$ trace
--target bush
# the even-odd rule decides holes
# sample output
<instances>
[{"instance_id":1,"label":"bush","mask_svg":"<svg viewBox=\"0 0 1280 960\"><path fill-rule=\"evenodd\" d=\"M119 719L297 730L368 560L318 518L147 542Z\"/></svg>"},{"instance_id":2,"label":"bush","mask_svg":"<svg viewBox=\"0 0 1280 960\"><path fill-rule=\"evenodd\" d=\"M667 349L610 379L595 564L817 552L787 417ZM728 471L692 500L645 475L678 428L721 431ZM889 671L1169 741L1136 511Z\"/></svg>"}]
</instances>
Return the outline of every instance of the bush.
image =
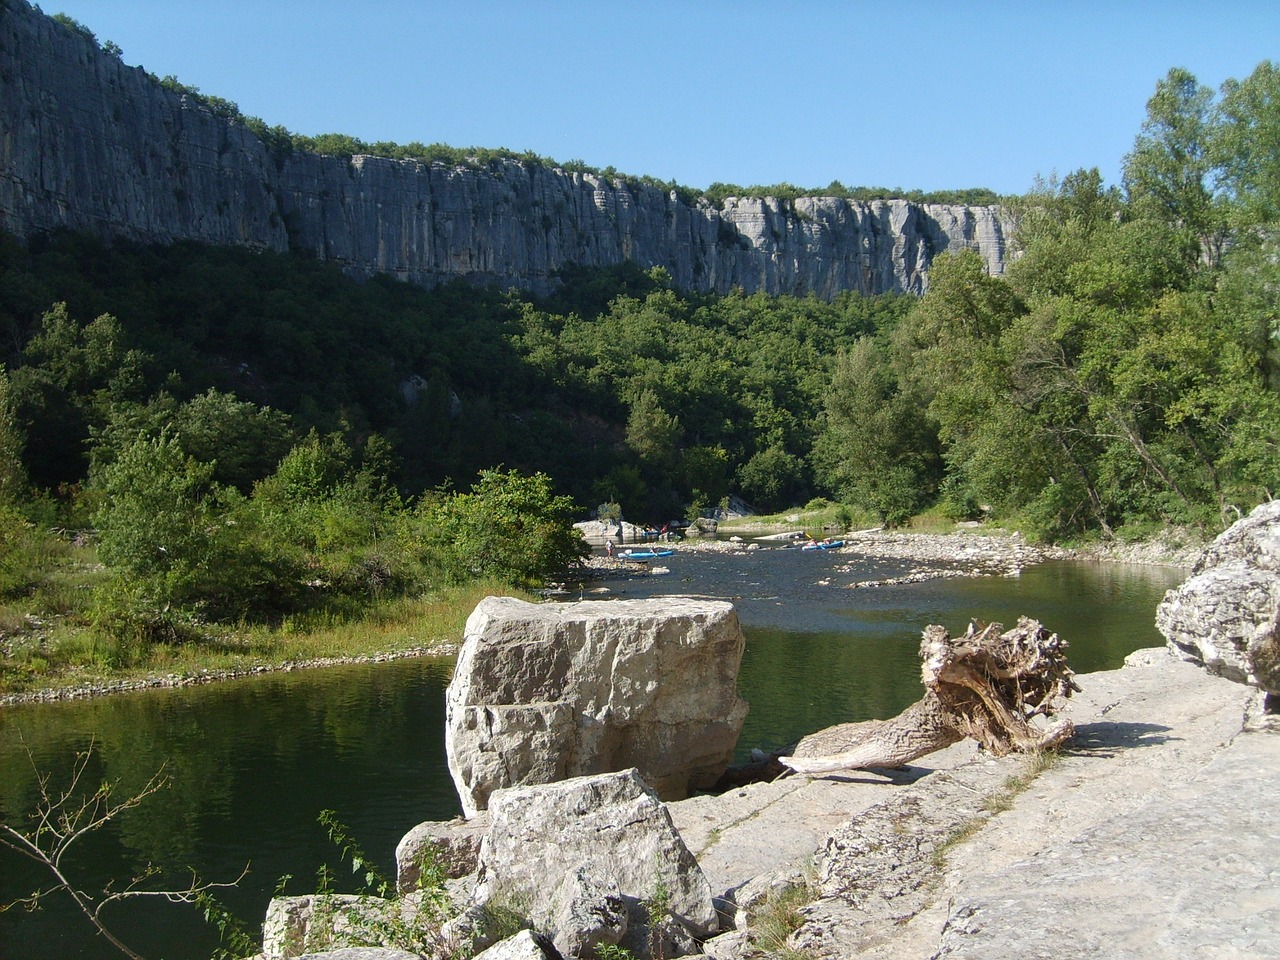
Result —
<instances>
[{"instance_id":1,"label":"bush","mask_svg":"<svg viewBox=\"0 0 1280 960\"><path fill-rule=\"evenodd\" d=\"M11 598L30 592L45 576L52 564L52 545L47 537L39 533L33 524L13 505L0 502L0 598Z\"/></svg>"},{"instance_id":2,"label":"bush","mask_svg":"<svg viewBox=\"0 0 1280 960\"><path fill-rule=\"evenodd\" d=\"M424 501L418 509L428 561L442 578L453 583L488 577L520 586L540 586L548 579L560 575L589 554L591 550L571 523L577 509L569 498L553 495L550 478L540 472L526 477L515 471L485 470L468 494L444 494Z\"/></svg>"}]
</instances>

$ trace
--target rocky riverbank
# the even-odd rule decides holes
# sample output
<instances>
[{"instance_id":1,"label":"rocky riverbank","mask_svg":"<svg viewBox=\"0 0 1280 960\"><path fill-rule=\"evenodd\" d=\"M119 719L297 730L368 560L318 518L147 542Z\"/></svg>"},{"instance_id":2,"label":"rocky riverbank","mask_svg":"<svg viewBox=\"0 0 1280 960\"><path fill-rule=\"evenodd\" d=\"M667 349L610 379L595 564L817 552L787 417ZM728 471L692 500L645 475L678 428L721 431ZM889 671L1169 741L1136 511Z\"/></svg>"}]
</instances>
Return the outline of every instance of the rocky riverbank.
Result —
<instances>
[{"instance_id":1,"label":"rocky riverbank","mask_svg":"<svg viewBox=\"0 0 1280 960\"><path fill-rule=\"evenodd\" d=\"M1070 559L1190 567L1205 544L1186 533L1169 533L1142 543L1101 543L1075 548L1030 543L1022 535L1001 530L970 530L939 534L870 530L844 534L844 545L830 551L848 561L838 572L853 572L855 561L876 560L908 561L908 572L891 578L864 580L848 584L857 589L949 577L1016 576L1026 567L1049 561ZM760 550L797 549L800 539L776 539L777 534L728 539L693 538L662 544L663 548L684 552L752 553ZM666 566L635 562L618 556L590 556L583 569L589 578L610 581L668 572Z\"/></svg>"},{"instance_id":2,"label":"rocky riverbank","mask_svg":"<svg viewBox=\"0 0 1280 960\"><path fill-rule=\"evenodd\" d=\"M1040 958L1218 956L1269 958L1280 953L1280 899L1274 879L1280 869L1280 838L1265 812L1280 783L1280 732L1275 718L1263 715L1258 690L1216 678L1158 648L1131 654L1123 669L1077 677L1082 688L1066 709L1078 735L1046 769L1023 757L991 758L966 741L886 775L852 771L819 779L789 778L671 805L673 818L727 909L745 920L781 885L804 884L810 897L789 944L815 958L987 957L1032 956ZM722 960L747 956L757 947L750 930L731 932L706 944L707 955Z\"/></svg>"}]
</instances>

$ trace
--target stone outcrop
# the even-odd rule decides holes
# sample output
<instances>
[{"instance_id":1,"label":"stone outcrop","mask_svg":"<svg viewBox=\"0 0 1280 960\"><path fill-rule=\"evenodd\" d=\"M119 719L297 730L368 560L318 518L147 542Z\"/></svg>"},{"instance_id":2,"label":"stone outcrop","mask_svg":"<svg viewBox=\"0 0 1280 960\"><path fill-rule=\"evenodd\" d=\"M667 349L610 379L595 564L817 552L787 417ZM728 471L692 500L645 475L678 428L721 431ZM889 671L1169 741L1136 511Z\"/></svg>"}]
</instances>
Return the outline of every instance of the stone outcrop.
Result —
<instances>
[{"instance_id":1,"label":"stone outcrop","mask_svg":"<svg viewBox=\"0 0 1280 960\"><path fill-rule=\"evenodd\" d=\"M523 930L517 934L498 943L476 955L475 960L547 960L547 955L531 931Z\"/></svg>"},{"instance_id":2,"label":"stone outcrop","mask_svg":"<svg viewBox=\"0 0 1280 960\"><path fill-rule=\"evenodd\" d=\"M729 764L748 706L737 694L737 677L745 642L732 604L675 597L650 600L593 601L559 604L532 604L512 598L488 597L477 606L467 621L462 649L446 694L446 748L449 767L467 817L485 808L494 789L522 784L543 783L634 767L662 799L679 799L693 789L711 787Z\"/></svg>"},{"instance_id":3,"label":"stone outcrop","mask_svg":"<svg viewBox=\"0 0 1280 960\"><path fill-rule=\"evenodd\" d=\"M649 956L651 934L663 938L665 957L696 952L696 943L718 932L718 920L708 881L671 821L670 813L633 770L555 783L502 790L493 795L490 811L492 823L481 850L476 900L481 903L519 904L537 930L548 934L564 956L586 956L600 943L620 943L638 955Z\"/></svg>"},{"instance_id":4,"label":"stone outcrop","mask_svg":"<svg viewBox=\"0 0 1280 960\"><path fill-rule=\"evenodd\" d=\"M1280 696L1280 500L1262 504L1226 531L1207 548L1192 570L1192 576L1179 587L1168 592L1157 610L1156 625L1176 655L1203 665L1210 673L1262 688L1274 701Z\"/></svg>"},{"instance_id":5,"label":"stone outcrop","mask_svg":"<svg viewBox=\"0 0 1280 960\"><path fill-rule=\"evenodd\" d=\"M396 849L397 879L397 891L403 895L421 887L424 861L431 859L445 879L458 879L466 876L476 870L480 846L489 824L487 816L481 814L470 820L429 821L418 824L402 838Z\"/></svg>"},{"instance_id":6,"label":"stone outcrop","mask_svg":"<svg viewBox=\"0 0 1280 960\"><path fill-rule=\"evenodd\" d=\"M287 960L315 952L325 956L331 955L320 951L367 948L370 933L390 919L407 911L405 905L375 897L337 894L274 897L269 904L263 927L263 960Z\"/></svg>"},{"instance_id":7,"label":"stone outcrop","mask_svg":"<svg viewBox=\"0 0 1280 960\"><path fill-rule=\"evenodd\" d=\"M37 12L23 0L8 0L0 9L0 228L23 238L62 227L162 244L182 239L276 250L299 249L363 277L379 272L429 287L454 277L545 292L558 268L570 263L604 267L630 259L645 268L663 266L680 289L808 294L829 298L844 290L922 292L931 258L944 251L976 249L993 275L1004 272L1010 220L997 208L888 201L858 202L837 198L728 198L722 208L647 184L509 159L468 166L357 156L349 158L273 151L239 121L216 115L201 99L168 91L142 70L102 51L93 40Z\"/></svg>"},{"instance_id":8,"label":"stone outcrop","mask_svg":"<svg viewBox=\"0 0 1280 960\"><path fill-rule=\"evenodd\" d=\"M394 948L370 947L347 947L315 953L309 953L299 956L296 960L421 960L420 955Z\"/></svg>"}]
</instances>

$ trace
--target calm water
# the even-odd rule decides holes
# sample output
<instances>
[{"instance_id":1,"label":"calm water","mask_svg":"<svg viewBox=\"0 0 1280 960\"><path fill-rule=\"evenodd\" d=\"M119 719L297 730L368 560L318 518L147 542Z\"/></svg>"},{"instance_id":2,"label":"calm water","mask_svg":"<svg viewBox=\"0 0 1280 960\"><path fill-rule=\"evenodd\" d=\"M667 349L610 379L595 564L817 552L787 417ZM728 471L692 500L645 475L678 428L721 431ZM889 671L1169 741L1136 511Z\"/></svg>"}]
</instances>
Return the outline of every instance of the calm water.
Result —
<instances>
[{"instance_id":1,"label":"calm water","mask_svg":"<svg viewBox=\"0 0 1280 960\"><path fill-rule=\"evenodd\" d=\"M72 866L90 891L156 863L181 886L188 865L210 879L231 879L250 861L253 873L222 900L252 927L260 923L267 901L285 874L287 893L312 892L320 865L337 865L337 854L315 819L321 809L334 809L384 871L392 875L394 846L408 829L424 819L445 819L460 811L444 761L443 694L452 662L424 659L265 676L193 689L139 693L86 702L0 709L0 816L12 823L34 807L34 780L26 750L42 770L67 771L76 752L93 745L92 783L120 779L121 796L139 788L163 764L173 785L104 831ZM666 562L670 575L615 584L620 595L631 597L684 593L734 600L748 640L739 687L752 706L738 751L778 746L831 723L892 715L919 697L917 649L920 630L933 621L962 632L970 617L1012 624L1020 613L1035 617L1070 641L1070 662L1079 673L1116 666L1129 651L1161 642L1151 623L1159 596L1186 576L1181 570L1061 563L1039 566L1014 579L941 580L902 586L850 590L849 582L896 576L903 566L888 562L840 572L849 558L822 552L772 550L743 555L681 554ZM70 910L64 894L37 913L0 913L0 958L111 958L118 955ZM127 943L152 960L208 957L217 945L216 935L189 906L118 906L106 919ZM0 849L0 903L29 892L43 879L18 856Z\"/></svg>"}]
</instances>

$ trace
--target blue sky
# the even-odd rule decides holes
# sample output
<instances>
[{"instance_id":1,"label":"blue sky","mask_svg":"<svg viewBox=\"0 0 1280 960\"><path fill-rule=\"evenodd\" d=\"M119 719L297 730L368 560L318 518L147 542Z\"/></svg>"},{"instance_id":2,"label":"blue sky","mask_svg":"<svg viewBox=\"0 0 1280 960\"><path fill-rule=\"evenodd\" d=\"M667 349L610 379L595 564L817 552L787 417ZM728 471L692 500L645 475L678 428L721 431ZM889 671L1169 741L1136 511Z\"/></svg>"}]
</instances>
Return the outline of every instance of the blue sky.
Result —
<instances>
[{"instance_id":1,"label":"blue sky","mask_svg":"<svg viewBox=\"0 0 1280 960\"><path fill-rule=\"evenodd\" d=\"M986 186L1003 193L1025 193L1037 177L1097 166L1108 183L1118 183L1124 155L1131 147L1155 84L1173 66L1185 67L1211 88L1230 77L1243 78L1263 59L1280 59L1280 3L1237 1L980 2L785 0L574 2L563 0L343 0L43 0L42 10L67 13L124 50L124 60L236 102L244 112L304 134L343 132L363 139L506 148L704 187L712 183L877 186L932 190Z\"/></svg>"}]
</instances>

